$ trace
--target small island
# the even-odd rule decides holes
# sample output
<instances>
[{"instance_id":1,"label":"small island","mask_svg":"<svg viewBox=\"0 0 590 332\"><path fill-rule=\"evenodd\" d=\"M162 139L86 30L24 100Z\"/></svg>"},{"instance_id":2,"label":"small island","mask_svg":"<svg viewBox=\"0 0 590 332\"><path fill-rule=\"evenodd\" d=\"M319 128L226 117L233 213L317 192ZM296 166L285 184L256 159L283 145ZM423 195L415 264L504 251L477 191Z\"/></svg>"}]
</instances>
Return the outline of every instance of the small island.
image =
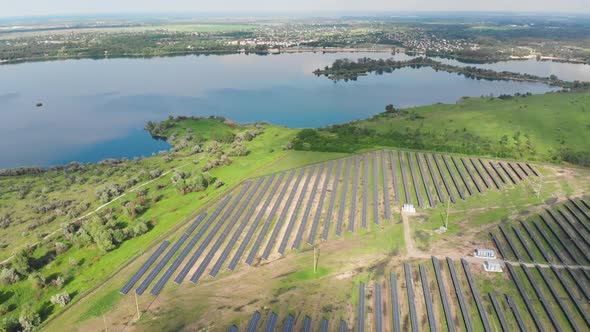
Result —
<instances>
[{"instance_id":1,"label":"small island","mask_svg":"<svg viewBox=\"0 0 590 332\"><path fill-rule=\"evenodd\" d=\"M317 76L324 76L335 81L341 81L356 80L361 76L365 76L369 73L373 72L380 75L384 73L391 73L395 70L408 67L413 68L430 67L436 71L444 71L450 73L456 73L472 79L497 80L505 80L525 82L537 82L560 87L566 89L580 89L590 87L590 82L571 81L565 81L560 79L554 75L548 77L504 71L500 72L488 69L479 68L471 66L459 66L447 64L425 57L417 57L413 59L405 61L397 61L392 58L388 59L373 59L365 57L355 61L348 59L339 59L333 62L332 66L327 66L322 69L316 69L313 73Z\"/></svg>"}]
</instances>

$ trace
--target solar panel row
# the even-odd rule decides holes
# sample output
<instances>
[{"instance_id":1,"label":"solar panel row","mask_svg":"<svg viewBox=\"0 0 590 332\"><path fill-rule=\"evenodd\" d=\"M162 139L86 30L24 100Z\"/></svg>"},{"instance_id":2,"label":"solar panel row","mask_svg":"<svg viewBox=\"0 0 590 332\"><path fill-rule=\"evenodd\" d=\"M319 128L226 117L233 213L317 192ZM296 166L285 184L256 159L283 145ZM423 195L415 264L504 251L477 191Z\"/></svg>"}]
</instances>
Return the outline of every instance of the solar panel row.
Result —
<instances>
[{"instance_id":1,"label":"solar panel row","mask_svg":"<svg viewBox=\"0 0 590 332\"><path fill-rule=\"evenodd\" d=\"M355 229L357 204L357 195L359 184L360 157L356 156L355 159L354 169L353 176L353 183L351 191L351 207L350 207L348 228L349 232L354 232ZM366 200L366 195L363 195L363 199ZM367 212L363 210L363 214Z\"/></svg>"},{"instance_id":2,"label":"solar panel row","mask_svg":"<svg viewBox=\"0 0 590 332\"><path fill-rule=\"evenodd\" d=\"M410 308L410 316L412 331L414 332L418 332L419 330L417 313L416 308L416 304L415 306L416 301L414 293L414 286L412 281L411 268L408 263L404 263L404 268L406 284L406 288L409 308Z\"/></svg>"},{"instance_id":3,"label":"solar panel row","mask_svg":"<svg viewBox=\"0 0 590 332\"><path fill-rule=\"evenodd\" d=\"M236 253L229 264L228 269L234 270L247 246L250 242L252 237L256 231L274 197L278 189L282 184L286 173L281 173L279 177L273 186L269 194L242 242ZM267 231L270 226L270 222L266 222L263 226L253 245L249 254L245 262L250 265L252 262ZM285 188L288 184L284 184ZM273 216L274 213L270 212Z\"/></svg>"},{"instance_id":4,"label":"solar panel row","mask_svg":"<svg viewBox=\"0 0 590 332\"><path fill-rule=\"evenodd\" d=\"M291 237L292 230L295 226L295 222L297 218L300 209L312 176L315 169L315 165L312 165L309 169L301 192L297 200L285 233L279 247L279 252L282 256L284 254L288 242Z\"/></svg>"},{"instance_id":5,"label":"solar panel row","mask_svg":"<svg viewBox=\"0 0 590 332\"><path fill-rule=\"evenodd\" d=\"M327 170L321 190L320 196L317 207L316 212L314 216L312 224L311 229L307 243L313 246L316 236L317 230L323 209L325 199L330 179L331 179L331 174L333 166L333 161L330 161L327 166ZM308 204L311 205L312 201Z\"/></svg>"},{"instance_id":6,"label":"solar panel row","mask_svg":"<svg viewBox=\"0 0 590 332\"><path fill-rule=\"evenodd\" d=\"M302 237L307 225L310 213L313 206L313 202L315 198L325 166L326 164L322 163L317 173L309 196L299 228L296 234L296 237L292 248L298 249L300 248Z\"/></svg>"},{"instance_id":7,"label":"solar panel row","mask_svg":"<svg viewBox=\"0 0 590 332\"><path fill-rule=\"evenodd\" d=\"M212 222L216 219L218 215L225 207L232 197L229 194L218 206L211 216L209 217L207 222L201 227L199 231L191 240L181 253L174 261L160 278L156 284L152 289L150 293L153 295L158 295L165 284L180 265L184 259L192 249L198 240L202 237L204 233L209 227Z\"/></svg>"},{"instance_id":8,"label":"solar panel row","mask_svg":"<svg viewBox=\"0 0 590 332\"><path fill-rule=\"evenodd\" d=\"M231 238L228 242L222 253L212 268L209 274L211 276L216 276L236 243L239 237L243 235L244 230L267 192L274 179L274 174L266 179L266 183L260 191L256 193L257 187L250 197L254 197L253 203L246 214L242 219L238 227L234 232ZM244 240L241 244L244 244L241 251L239 250L235 253L241 257L243 250L248 243ZM261 183L265 180L262 178L258 181ZM253 196L255 192L257 195ZM229 269L233 271L233 268Z\"/></svg>"},{"instance_id":9,"label":"solar panel row","mask_svg":"<svg viewBox=\"0 0 590 332\"><path fill-rule=\"evenodd\" d=\"M423 185L425 189L429 203L429 206L433 208L436 206L436 203L430 189L430 185L427 179L427 175L421 160L420 156L416 151L415 155Z\"/></svg>"},{"instance_id":10,"label":"solar panel row","mask_svg":"<svg viewBox=\"0 0 590 332\"><path fill-rule=\"evenodd\" d=\"M467 278L472 294L477 306L480 318L483 324L485 332L491 331L491 328L480 296L474 279L472 275L468 264L466 260L462 258L461 261L463 266L464 272Z\"/></svg>"},{"instance_id":11,"label":"solar panel row","mask_svg":"<svg viewBox=\"0 0 590 332\"><path fill-rule=\"evenodd\" d=\"M449 269L453 285L455 289L455 293L458 299L459 304L464 323L468 332L473 332L473 327L470 316L469 317L468 307L463 294L461 283L459 279L453 262L451 258L447 257L446 259Z\"/></svg>"},{"instance_id":12,"label":"solar panel row","mask_svg":"<svg viewBox=\"0 0 590 332\"><path fill-rule=\"evenodd\" d=\"M343 179L342 192L340 197L339 206L339 210L337 218L337 222L336 235L341 237L342 231L343 223L346 204L346 197L348 189L348 181L350 177L350 171L352 158L348 158L346 161L344 178ZM354 177L357 178L357 176Z\"/></svg>"},{"instance_id":13,"label":"solar panel row","mask_svg":"<svg viewBox=\"0 0 590 332\"><path fill-rule=\"evenodd\" d=\"M442 278L442 274L439 259L432 255L432 261L434 268L436 278L440 295L442 300L444 313L445 315L448 331L455 331L454 321L451 309L447 295L446 288Z\"/></svg>"},{"instance_id":14,"label":"solar panel row","mask_svg":"<svg viewBox=\"0 0 590 332\"><path fill-rule=\"evenodd\" d=\"M126 295L137 282L147 271L167 247L169 245L169 241L164 241L152 254L148 259L132 277L123 287L120 291L121 294Z\"/></svg>"},{"instance_id":15,"label":"solar panel row","mask_svg":"<svg viewBox=\"0 0 590 332\"><path fill-rule=\"evenodd\" d=\"M338 160L338 164L335 178L334 179L331 192L330 202L324 224L322 235L322 240L327 240L334 209L335 204L339 186L343 163L343 159Z\"/></svg>"},{"instance_id":16,"label":"solar panel row","mask_svg":"<svg viewBox=\"0 0 590 332\"><path fill-rule=\"evenodd\" d=\"M388 176L389 172L387 165L387 155L383 150L381 154L382 158L381 171L383 175L383 194L385 214L385 220L392 220L392 214L390 201L389 186L389 180Z\"/></svg>"},{"instance_id":17,"label":"solar panel row","mask_svg":"<svg viewBox=\"0 0 590 332\"><path fill-rule=\"evenodd\" d=\"M289 193L289 195L280 214L276 224L264 250L262 257L267 260L271 251L277 240L278 234L282 227L285 222L288 211L294 198L296 194L306 169L302 167L299 172L295 182Z\"/></svg>"},{"instance_id":18,"label":"solar panel row","mask_svg":"<svg viewBox=\"0 0 590 332\"><path fill-rule=\"evenodd\" d=\"M216 253L227 238L232 229L235 225L244 212L250 201L249 199L243 199L236 213L226 225L221 234L214 243L212 247L207 254L190 279L191 283L196 283L200 278ZM253 190L249 194L249 196L255 196L264 180L264 178L259 178L256 182ZM238 227L247 224L243 221L247 218L243 218L242 221ZM232 241L229 242L232 244Z\"/></svg>"},{"instance_id":19,"label":"solar panel row","mask_svg":"<svg viewBox=\"0 0 590 332\"><path fill-rule=\"evenodd\" d=\"M418 177L414 168L414 165L411 156L410 152L405 153L407 157L407 161L410 167L410 175L412 179L419 207L424 207L423 199L421 194L421 190Z\"/></svg>"},{"instance_id":20,"label":"solar panel row","mask_svg":"<svg viewBox=\"0 0 590 332\"><path fill-rule=\"evenodd\" d=\"M434 310L432 300L432 296L430 292L430 289L425 268L421 263L419 267L420 274L426 308L428 320L429 321L430 331L437 332L436 322L434 314Z\"/></svg>"}]
</instances>

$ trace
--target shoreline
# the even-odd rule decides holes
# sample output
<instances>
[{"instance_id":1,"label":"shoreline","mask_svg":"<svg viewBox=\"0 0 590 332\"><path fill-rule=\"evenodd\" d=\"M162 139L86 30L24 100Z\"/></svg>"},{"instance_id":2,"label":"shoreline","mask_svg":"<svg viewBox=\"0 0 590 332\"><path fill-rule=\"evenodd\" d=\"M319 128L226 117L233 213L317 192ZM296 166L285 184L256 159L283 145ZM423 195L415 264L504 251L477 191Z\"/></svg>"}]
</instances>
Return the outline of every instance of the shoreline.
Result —
<instances>
[{"instance_id":1,"label":"shoreline","mask_svg":"<svg viewBox=\"0 0 590 332\"><path fill-rule=\"evenodd\" d=\"M569 59L557 57L534 54L523 56L511 56L492 59L468 58L463 58L459 56L443 53L418 52L398 47L381 46L371 47L333 47L329 48L317 47L307 47L298 47L279 49L270 48L267 50L261 51L240 49L232 50L216 50L169 52L156 55L132 54L99 57L87 56L53 56L30 58L21 58L12 60L0 59L0 65L20 64L64 60L83 60L87 59L98 60L114 59L135 58L142 58L146 59L195 55L218 55L241 54L251 54L264 56L269 55L291 54L300 53L388 53L392 55L399 54L405 54L411 56L439 57L459 61L467 66L476 63L484 64L489 63L530 60L545 61L586 65L590 65L589 63L579 59Z\"/></svg>"}]
</instances>

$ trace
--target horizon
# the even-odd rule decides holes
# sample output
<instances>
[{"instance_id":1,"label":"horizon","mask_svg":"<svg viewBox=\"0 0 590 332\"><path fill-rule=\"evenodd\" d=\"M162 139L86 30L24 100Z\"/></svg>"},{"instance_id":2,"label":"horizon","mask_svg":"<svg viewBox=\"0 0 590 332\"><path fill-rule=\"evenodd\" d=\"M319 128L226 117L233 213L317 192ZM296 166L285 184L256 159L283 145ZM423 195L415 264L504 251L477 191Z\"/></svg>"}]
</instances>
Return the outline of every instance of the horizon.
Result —
<instances>
[{"instance_id":1,"label":"horizon","mask_svg":"<svg viewBox=\"0 0 590 332\"><path fill-rule=\"evenodd\" d=\"M435 18L440 16L462 18L482 16L509 15L513 17L525 17L529 16L550 18L555 17L581 18L590 17L590 12L579 12L531 11L505 11L444 10L434 11L429 10L383 11L363 11L342 10L338 11L302 11L292 12L270 11L266 12L244 11L203 11L199 12L143 11L116 13L110 12L51 14L41 14L14 16L0 16L0 21L31 20L39 20L96 19L107 19L112 18L127 19L233 19L280 18L292 19L313 18L345 18L349 17L382 18Z\"/></svg>"},{"instance_id":2,"label":"horizon","mask_svg":"<svg viewBox=\"0 0 590 332\"><path fill-rule=\"evenodd\" d=\"M590 15L590 2L583 0L564 0L558 3L545 0L498 0L491 3L483 3L466 0L450 0L444 3L434 0L418 0L408 3L380 0L366 0L362 2L354 0L301 0L295 3L284 0L253 0L246 3L238 0L219 0L213 3L204 1L172 0L165 2L157 0L146 1L140 0L130 0L123 2L112 0L104 0L100 2L77 2L69 0L56 0L49 2L42 0L30 0L25 2L5 4L0 14L0 18L27 18L71 16L100 16L115 15L119 17L129 15L174 15L178 14L204 16L218 15L223 16L228 15L232 16L241 15L266 17L270 15L292 16L311 15L333 15L352 14L366 16L412 13L496 13L570 15Z\"/></svg>"}]
</instances>

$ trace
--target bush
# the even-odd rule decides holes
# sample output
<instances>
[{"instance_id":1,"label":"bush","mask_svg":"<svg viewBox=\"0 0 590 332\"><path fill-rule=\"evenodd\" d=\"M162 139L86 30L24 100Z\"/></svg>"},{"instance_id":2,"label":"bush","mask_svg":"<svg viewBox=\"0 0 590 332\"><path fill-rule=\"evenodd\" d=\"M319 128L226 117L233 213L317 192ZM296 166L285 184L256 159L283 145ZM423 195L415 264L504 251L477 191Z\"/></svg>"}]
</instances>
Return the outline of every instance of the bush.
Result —
<instances>
[{"instance_id":1,"label":"bush","mask_svg":"<svg viewBox=\"0 0 590 332\"><path fill-rule=\"evenodd\" d=\"M78 266L78 262L76 258L74 257L69 257L68 262L70 266L76 267Z\"/></svg>"},{"instance_id":2,"label":"bush","mask_svg":"<svg viewBox=\"0 0 590 332\"><path fill-rule=\"evenodd\" d=\"M29 332L34 330L41 322L40 316L38 312L30 305L25 305L21 312L18 320L21 326L23 332Z\"/></svg>"},{"instance_id":3,"label":"bush","mask_svg":"<svg viewBox=\"0 0 590 332\"><path fill-rule=\"evenodd\" d=\"M0 273L0 280L3 284L8 285L12 284L19 281L19 276L15 269L11 268L8 268L4 267Z\"/></svg>"},{"instance_id":4,"label":"bush","mask_svg":"<svg viewBox=\"0 0 590 332\"><path fill-rule=\"evenodd\" d=\"M65 285L65 281L63 277L62 276L58 276L55 280L52 281L52 284L56 287L54 288L61 289Z\"/></svg>"},{"instance_id":5,"label":"bush","mask_svg":"<svg viewBox=\"0 0 590 332\"><path fill-rule=\"evenodd\" d=\"M54 244L55 248L57 254L60 254L68 250L68 246L65 244L61 242L57 242Z\"/></svg>"},{"instance_id":6,"label":"bush","mask_svg":"<svg viewBox=\"0 0 590 332\"><path fill-rule=\"evenodd\" d=\"M7 317L0 321L0 332L10 332L17 331L19 326L18 327L19 324L15 317Z\"/></svg>"},{"instance_id":7,"label":"bush","mask_svg":"<svg viewBox=\"0 0 590 332\"><path fill-rule=\"evenodd\" d=\"M20 275L24 276L28 275L31 270L31 260L28 252L24 250L19 250L21 251L16 252L12 260L12 266Z\"/></svg>"},{"instance_id":8,"label":"bush","mask_svg":"<svg viewBox=\"0 0 590 332\"><path fill-rule=\"evenodd\" d=\"M44 276L39 272L34 272L30 274L28 278L31 283L33 288L36 289L44 288L46 280Z\"/></svg>"},{"instance_id":9,"label":"bush","mask_svg":"<svg viewBox=\"0 0 590 332\"><path fill-rule=\"evenodd\" d=\"M145 222L141 221L140 221L132 228L131 233L133 237L135 237L139 236L148 232L149 228Z\"/></svg>"},{"instance_id":10,"label":"bush","mask_svg":"<svg viewBox=\"0 0 590 332\"><path fill-rule=\"evenodd\" d=\"M50 302L56 305L58 305L62 307L66 306L70 301L70 296L68 292L64 292L62 293L58 293L51 297Z\"/></svg>"}]
</instances>

